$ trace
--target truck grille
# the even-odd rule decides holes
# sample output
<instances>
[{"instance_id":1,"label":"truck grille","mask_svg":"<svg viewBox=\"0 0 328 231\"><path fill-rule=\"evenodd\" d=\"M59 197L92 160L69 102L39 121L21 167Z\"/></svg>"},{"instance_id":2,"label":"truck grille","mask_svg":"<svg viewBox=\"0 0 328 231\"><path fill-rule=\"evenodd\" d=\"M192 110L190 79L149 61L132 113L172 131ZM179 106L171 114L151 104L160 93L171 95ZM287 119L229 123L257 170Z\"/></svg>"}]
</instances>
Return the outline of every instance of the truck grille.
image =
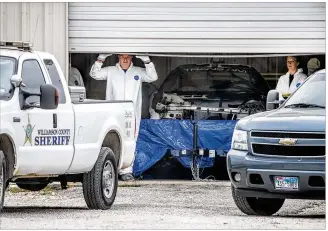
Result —
<instances>
[{"instance_id":1,"label":"truck grille","mask_svg":"<svg viewBox=\"0 0 328 231\"><path fill-rule=\"evenodd\" d=\"M256 154L272 155L285 156L324 156L325 154L325 146L282 146L278 145L260 144L253 143L252 146L253 152Z\"/></svg>"},{"instance_id":2,"label":"truck grille","mask_svg":"<svg viewBox=\"0 0 328 231\"><path fill-rule=\"evenodd\" d=\"M319 133L292 133L274 132L251 132L251 136L254 137L273 138L284 138L309 139L325 139L325 134Z\"/></svg>"}]
</instances>

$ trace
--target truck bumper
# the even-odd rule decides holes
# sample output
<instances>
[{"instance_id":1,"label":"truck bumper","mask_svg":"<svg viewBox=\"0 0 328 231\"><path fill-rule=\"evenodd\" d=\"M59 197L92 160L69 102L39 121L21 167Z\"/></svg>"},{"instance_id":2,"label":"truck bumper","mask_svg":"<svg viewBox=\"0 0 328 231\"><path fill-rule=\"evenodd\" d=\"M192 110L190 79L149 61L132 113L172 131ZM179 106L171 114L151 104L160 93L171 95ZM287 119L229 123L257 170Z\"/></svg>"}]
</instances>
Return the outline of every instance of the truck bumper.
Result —
<instances>
[{"instance_id":1,"label":"truck bumper","mask_svg":"<svg viewBox=\"0 0 328 231\"><path fill-rule=\"evenodd\" d=\"M257 156L245 151L230 150L227 156L227 166L229 177L236 190L237 195L248 197L278 198L301 199L325 199L325 157L301 158L281 157ZM275 188L274 177L276 176L285 176L298 177L299 186L298 190L283 190ZM240 174L239 179L236 179L236 174Z\"/></svg>"},{"instance_id":2,"label":"truck bumper","mask_svg":"<svg viewBox=\"0 0 328 231\"><path fill-rule=\"evenodd\" d=\"M325 200L325 190L311 191L300 193L301 192L295 193L297 192L293 193L274 192L270 192L266 190L245 189L240 189L236 188L235 192L237 196L248 197L269 198L293 199L297 199L316 200Z\"/></svg>"}]
</instances>

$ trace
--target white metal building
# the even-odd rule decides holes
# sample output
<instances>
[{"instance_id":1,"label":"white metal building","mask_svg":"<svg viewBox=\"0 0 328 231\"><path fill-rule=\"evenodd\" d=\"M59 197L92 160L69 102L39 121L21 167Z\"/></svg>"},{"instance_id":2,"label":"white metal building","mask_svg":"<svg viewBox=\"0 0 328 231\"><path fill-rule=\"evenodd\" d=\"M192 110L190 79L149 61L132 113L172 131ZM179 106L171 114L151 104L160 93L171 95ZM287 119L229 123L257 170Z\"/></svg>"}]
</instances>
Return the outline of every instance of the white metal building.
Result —
<instances>
[{"instance_id":1,"label":"white metal building","mask_svg":"<svg viewBox=\"0 0 328 231\"><path fill-rule=\"evenodd\" d=\"M250 53L325 53L325 20L326 6L324 2L256 3L231 3L227 2L211 3L120 3L0 3L0 40L28 40L33 42L35 49L54 53L67 76L69 63L69 53L131 52L138 53L142 52L167 55L175 53L191 54Z\"/></svg>"}]
</instances>

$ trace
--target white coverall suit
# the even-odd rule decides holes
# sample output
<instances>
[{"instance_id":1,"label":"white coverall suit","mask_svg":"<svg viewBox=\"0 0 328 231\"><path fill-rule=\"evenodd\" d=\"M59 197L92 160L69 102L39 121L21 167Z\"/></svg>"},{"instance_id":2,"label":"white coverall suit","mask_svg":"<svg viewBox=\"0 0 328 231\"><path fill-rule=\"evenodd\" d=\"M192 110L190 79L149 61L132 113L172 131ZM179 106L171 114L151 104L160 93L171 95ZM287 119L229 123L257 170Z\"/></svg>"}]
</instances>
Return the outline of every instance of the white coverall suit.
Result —
<instances>
[{"instance_id":1,"label":"white coverall suit","mask_svg":"<svg viewBox=\"0 0 328 231\"><path fill-rule=\"evenodd\" d=\"M150 61L147 65L145 62L145 68L138 67L134 66L132 62L129 68L125 71L121 67L119 63L114 66L110 66L102 68L103 63L96 61L92 67L90 71L90 76L97 80L107 80L106 93L106 100L132 100L134 104L136 119L136 140L137 140L139 129L141 117L142 101L142 82L151 82L156 81L158 77L154 64ZM129 173L132 174L133 164L129 168L121 169L119 172L120 175Z\"/></svg>"},{"instance_id":2,"label":"white coverall suit","mask_svg":"<svg viewBox=\"0 0 328 231\"><path fill-rule=\"evenodd\" d=\"M279 100L283 100L284 99L282 95L283 94L291 94L306 80L307 76L304 74L302 69L298 69L296 73L294 74L294 78L289 86L290 77L290 73L288 72L284 75L281 76L278 81L276 88L277 91L279 91Z\"/></svg>"}]
</instances>

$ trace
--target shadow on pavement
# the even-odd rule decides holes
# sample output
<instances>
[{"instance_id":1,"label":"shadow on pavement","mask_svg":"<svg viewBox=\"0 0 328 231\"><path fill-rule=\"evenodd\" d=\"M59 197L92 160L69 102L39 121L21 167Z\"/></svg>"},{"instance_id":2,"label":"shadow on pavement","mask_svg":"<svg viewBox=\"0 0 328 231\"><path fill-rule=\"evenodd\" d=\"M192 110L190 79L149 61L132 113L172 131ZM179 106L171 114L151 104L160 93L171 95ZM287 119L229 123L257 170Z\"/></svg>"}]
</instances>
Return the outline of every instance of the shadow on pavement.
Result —
<instances>
[{"instance_id":1,"label":"shadow on pavement","mask_svg":"<svg viewBox=\"0 0 328 231\"><path fill-rule=\"evenodd\" d=\"M2 213L18 213L16 212L23 213L30 213L35 211L36 212L43 212L42 210L81 210L89 210L88 208L84 207L73 207L55 206L52 207L48 206L14 206L16 207L10 206L12 207L4 207L2 211Z\"/></svg>"},{"instance_id":2,"label":"shadow on pavement","mask_svg":"<svg viewBox=\"0 0 328 231\"><path fill-rule=\"evenodd\" d=\"M285 215L278 215L275 217L288 218L307 218L311 219L318 218L324 219L326 217L325 214L307 214L303 215L295 214L296 215L291 214L287 214Z\"/></svg>"}]
</instances>

